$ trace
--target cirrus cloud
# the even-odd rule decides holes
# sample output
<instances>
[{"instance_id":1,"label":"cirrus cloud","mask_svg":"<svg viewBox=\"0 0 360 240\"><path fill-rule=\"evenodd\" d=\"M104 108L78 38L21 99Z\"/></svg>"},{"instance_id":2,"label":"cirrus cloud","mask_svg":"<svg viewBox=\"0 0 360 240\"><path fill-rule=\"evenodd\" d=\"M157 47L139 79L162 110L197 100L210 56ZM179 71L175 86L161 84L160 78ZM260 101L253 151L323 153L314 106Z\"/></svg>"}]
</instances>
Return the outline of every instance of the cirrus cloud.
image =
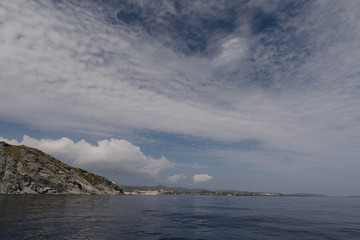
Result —
<instances>
[{"instance_id":1,"label":"cirrus cloud","mask_svg":"<svg viewBox=\"0 0 360 240\"><path fill-rule=\"evenodd\" d=\"M185 55L174 50L188 35L172 39L166 47L155 32L164 27L176 32L173 23L165 17L175 13L170 5L137 3L141 7L160 11L158 15L140 16L148 18L155 17L154 21L145 21L156 25L136 27L117 20L119 24L109 24L102 12L121 11L121 6L111 6L108 1L99 6L95 1L4 1L0 5L0 81L3 86L0 90L0 118L10 121L14 120L32 127L105 136L130 130L166 132L227 141L255 139L265 143L271 148L313 153L331 149L337 146L346 147L359 138L359 95L358 76L359 44L357 32L360 27L356 19L357 5L352 3L333 2L332 4L302 3L291 17L282 13L280 3L261 5L255 2L249 5L249 14L238 14L237 19L227 19L227 9L224 3L205 4L201 1L182 5L184 16L173 16L183 20L194 6L199 16L235 25L226 34L219 29L201 30L201 18L182 22L185 27L196 26L208 47L200 54ZM256 25L268 28L263 32L251 33L252 12L261 7L268 16L278 21L270 26ZM234 2L227 6L241 12L244 5ZM262 15L253 13L260 19ZM174 37L171 31L168 37ZM107 11L98 11L103 8Z\"/></svg>"}]
</instances>

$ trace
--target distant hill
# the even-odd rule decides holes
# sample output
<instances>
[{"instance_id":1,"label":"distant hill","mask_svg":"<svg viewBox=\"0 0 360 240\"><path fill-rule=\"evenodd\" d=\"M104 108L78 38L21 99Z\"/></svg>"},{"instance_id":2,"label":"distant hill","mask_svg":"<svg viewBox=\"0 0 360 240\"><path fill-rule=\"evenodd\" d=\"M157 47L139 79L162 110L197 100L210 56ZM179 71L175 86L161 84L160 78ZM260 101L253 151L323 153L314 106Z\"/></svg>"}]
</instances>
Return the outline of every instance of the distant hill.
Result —
<instances>
[{"instance_id":1,"label":"distant hill","mask_svg":"<svg viewBox=\"0 0 360 240\"><path fill-rule=\"evenodd\" d=\"M101 176L96 175L79 168L73 168L57 159L36 149L25 146L17 146L8 144L2 141L0 144L0 193L7 194L91 194L110 195L123 194L122 187Z\"/></svg>"},{"instance_id":2,"label":"distant hill","mask_svg":"<svg viewBox=\"0 0 360 240\"><path fill-rule=\"evenodd\" d=\"M219 190L211 191L213 190L195 188L191 189L180 187L169 187L161 185L157 186L123 186L123 191L124 189L125 194L152 195L200 195L223 196L273 196L296 197L328 197L325 195L304 193L285 194L281 193L255 192L244 191L228 190Z\"/></svg>"}]
</instances>

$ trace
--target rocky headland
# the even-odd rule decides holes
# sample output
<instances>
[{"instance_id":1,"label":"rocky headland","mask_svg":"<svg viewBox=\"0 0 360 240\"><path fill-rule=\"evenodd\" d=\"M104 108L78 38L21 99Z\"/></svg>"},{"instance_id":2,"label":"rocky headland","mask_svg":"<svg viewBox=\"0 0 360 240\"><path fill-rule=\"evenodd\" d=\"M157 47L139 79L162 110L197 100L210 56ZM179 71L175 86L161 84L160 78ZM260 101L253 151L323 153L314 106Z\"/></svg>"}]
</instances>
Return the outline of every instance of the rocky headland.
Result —
<instances>
[{"instance_id":1,"label":"rocky headland","mask_svg":"<svg viewBox=\"0 0 360 240\"><path fill-rule=\"evenodd\" d=\"M0 194L83 194L106 195L115 195L124 193L121 187L115 183L101 176L96 175L79 168L74 168L47 154L39 150L22 145L22 146L11 145L4 142L0 142Z\"/></svg>"}]
</instances>

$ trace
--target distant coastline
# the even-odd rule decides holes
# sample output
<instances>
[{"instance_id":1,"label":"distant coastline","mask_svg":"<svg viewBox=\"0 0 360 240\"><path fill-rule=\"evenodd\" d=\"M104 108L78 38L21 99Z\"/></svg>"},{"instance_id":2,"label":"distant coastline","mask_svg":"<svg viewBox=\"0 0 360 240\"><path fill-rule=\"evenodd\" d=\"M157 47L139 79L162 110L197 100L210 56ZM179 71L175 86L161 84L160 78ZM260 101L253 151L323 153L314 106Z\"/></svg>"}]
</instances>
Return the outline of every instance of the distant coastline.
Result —
<instances>
[{"instance_id":1,"label":"distant coastline","mask_svg":"<svg viewBox=\"0 0 360 240\"><path fill-rule=\"evenodd\" d=\"M214 196L253 196L276 197L329 197L326 195L321 194L299 193L285 194L281 193L265 192L251 192L247 191L225 190L216 190L214 191L206 189L201 189L197 188L191 189L179 187L169 187L161 185L153 187L154 186L126 186L122 185L122 188L126 196L127 195L191 195Z\"/></svg>"}]
</instances>

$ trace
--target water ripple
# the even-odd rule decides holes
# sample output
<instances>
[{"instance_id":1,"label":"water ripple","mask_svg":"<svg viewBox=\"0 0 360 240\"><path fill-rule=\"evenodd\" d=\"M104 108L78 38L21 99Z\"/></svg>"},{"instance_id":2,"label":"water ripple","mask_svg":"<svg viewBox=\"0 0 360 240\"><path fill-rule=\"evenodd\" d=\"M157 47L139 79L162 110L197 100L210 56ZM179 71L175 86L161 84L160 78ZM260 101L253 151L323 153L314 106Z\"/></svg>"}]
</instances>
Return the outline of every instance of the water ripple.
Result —
<instances>
[{"instance_id":1,"label":"water ripple","mask_svg":"<svg viewBox=\"0 0 360 240\"><path fill-rule=\"evenodd\" d=\"M357 199L349 198L296 198L256 197L168 196L64 196L0 195L0 239L163 239L279 239L357 239L360 234L360 223L358 210L360 203Z\"/></svg>"}]
</instances>

